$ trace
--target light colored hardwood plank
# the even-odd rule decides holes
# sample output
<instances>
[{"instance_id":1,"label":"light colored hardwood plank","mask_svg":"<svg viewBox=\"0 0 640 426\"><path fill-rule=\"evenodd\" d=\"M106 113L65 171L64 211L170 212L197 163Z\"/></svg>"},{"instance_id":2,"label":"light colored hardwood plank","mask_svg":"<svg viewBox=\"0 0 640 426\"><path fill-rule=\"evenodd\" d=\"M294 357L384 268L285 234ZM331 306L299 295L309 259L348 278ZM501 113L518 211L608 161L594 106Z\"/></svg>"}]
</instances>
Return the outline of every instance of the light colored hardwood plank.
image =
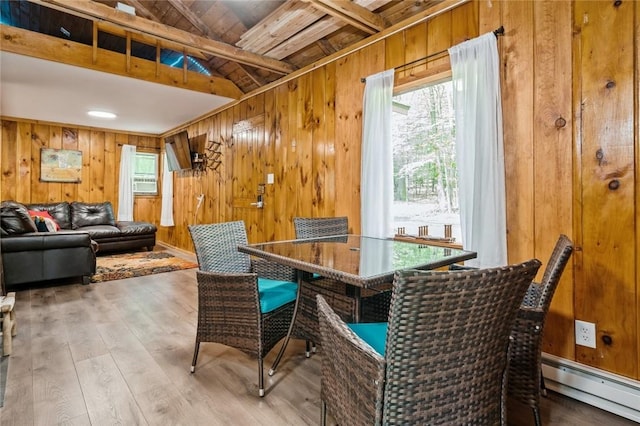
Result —
<instances>
[{"instance_id":1,"label":"light colored hardwood plank","mask_svg":"<svg viewBox=\"0 0 640 426\"><path fill-rule=\"evenodd\" d=\"M148 424L138 406L111 355L108 354L80 361L76 365L77 374L85 396L86 406L92 424L129 424L144 425Z\"/></svg>"},{"instance_id":2,"label":"light colored hardwood plank","mask_svg":"<svg viewBox=\"0 0 640 426\"><path fill-rule=\"evenodd\" d=\"M42 425L61 424L68 420L86 414L87 410L76 372L74 362L69 347L64 345L58 347L51 345L43 345L39 350L34 347L33 360L33 399L34 425Z\"/></svg>"},{"instance_id":3,"label":"light colored hardwood plank","mask_svg":"<svg viewBox=\"0 0 640 426\"><path fill-rule=\"evenodd\" d=\"M88 285L72 283L22 290L17 293L16 313L20 329L14 340L14 352L10 357L9 373L4 407L0 409L1 425L69 424L74 425L103 425L120 421L124 424L257 425L318 425L320 413L320 365L322 350L308 359L304 357L304 341L291 341L276 375L269 377L266 373L277 352L276 347L265 358L266 395L261 399L257 394L257 361L237 350L214 343L202 343L196 372L192 375L189 370L193 353L197 317L191 314L198 308L194 271L177 271L168 273ZM551 397L542 399L542 417L545 425L578 424L588 426L634 424L629 421L551 392ZM76 359L70 349L75 338L86 337L89 329L94 330L107 352ZM510 404L509 425L517 426L533 424L529 408Z\"/></svg>"}]
</instances>

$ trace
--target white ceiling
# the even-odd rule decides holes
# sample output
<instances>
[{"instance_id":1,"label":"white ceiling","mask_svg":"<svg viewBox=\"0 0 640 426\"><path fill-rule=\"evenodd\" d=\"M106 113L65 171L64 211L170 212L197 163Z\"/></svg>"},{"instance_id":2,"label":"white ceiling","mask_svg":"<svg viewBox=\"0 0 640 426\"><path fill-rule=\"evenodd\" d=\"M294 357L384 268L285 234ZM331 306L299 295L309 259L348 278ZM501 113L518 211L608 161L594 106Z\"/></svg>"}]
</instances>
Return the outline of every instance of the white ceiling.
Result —
<instances>
[{"instance_id":1,"label":"white ceiling","mask_svg":"<svg viewBox=\"0 0 640 426\"><path fill-rule=\"evenodd\" d=\"M59 63L1 51L0 56L0 115L11 117L109 129L121 131L161 134L202 115L234 100L229 98L197 92L91 70ZM116 119L100 119L87 115L87 111L96 109L116 113Z\"/></svg>"}]
</instances>

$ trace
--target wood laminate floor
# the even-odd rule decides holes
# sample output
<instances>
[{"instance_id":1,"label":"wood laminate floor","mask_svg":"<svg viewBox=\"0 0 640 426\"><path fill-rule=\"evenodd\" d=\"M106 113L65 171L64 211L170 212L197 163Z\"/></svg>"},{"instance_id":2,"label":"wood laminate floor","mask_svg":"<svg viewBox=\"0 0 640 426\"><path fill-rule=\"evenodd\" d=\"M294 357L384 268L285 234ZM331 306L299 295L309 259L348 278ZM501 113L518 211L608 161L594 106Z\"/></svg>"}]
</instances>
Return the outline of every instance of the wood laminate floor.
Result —
<instances>
[{"instance_id":1,"label":"wood laminate floor","mask_svg":"<svg viewBox=\"0 0 640 426\"><path fill-rule=\"evenodd\" d=\"M197 317L197 294L194 269L88 285L72 283L17 291L16 310L19 334L14 338L13 353L10 357L4 407L0 409L1 425L311 425L320 423L320 352L309 359L304 358L304 342L294 341L290 344L280 369L273 378L266 374L278 348L273 350L265 361L266 396L260 399L257 394L257 364L254 359L236 350L216 344L202 343L195 375L189 372L192 357ZM636 423L551 392L542 403L542 417L544 425L627 425ZM529 408L509 404L509 425L533 425Z\"/></svg>"}]
</instances>

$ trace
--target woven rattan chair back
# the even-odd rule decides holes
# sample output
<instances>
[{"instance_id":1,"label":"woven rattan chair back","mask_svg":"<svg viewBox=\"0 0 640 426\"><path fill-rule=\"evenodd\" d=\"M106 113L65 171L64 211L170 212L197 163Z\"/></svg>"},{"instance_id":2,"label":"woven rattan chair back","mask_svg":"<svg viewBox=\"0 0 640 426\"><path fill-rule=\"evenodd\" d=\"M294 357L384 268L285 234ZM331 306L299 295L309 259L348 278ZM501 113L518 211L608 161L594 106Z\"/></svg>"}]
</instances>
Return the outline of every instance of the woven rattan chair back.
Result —
<instances>
[{"instance_id":1,"label":"woven rattan chair back","mask_svg":"<svg viewBox=\"0 0 640 426\"><path fill-rule=\"evenodd\" d=\"M528 406L533 410L535 424L539 426L541 422L539 406L541 392L544 392L544 383L541 369L543 336L544 326L553 296L560 281L561 276L573 251L572 241L565 235L560 235L551 255L540 283L532 282L529 287L519 310L512 332L512 339L510 350L508 396Z\"/></svg>"},{"instance_id":2,"label":"woven rattan chair back","mask_svg":"<svg viewBox=\"0 0 640 426\"><path fill-rule=\"evenodd\" d=\"M288 280L292 278L290 268L268 262L258 262L252 264L250 257L237 251L238 245L248 243L243 221L189 226L199 265L199 269L196 274L198 285L198 320L194 353L190 372L195 372L199 349L202 342L215 342L236 348L258 359L258 381L259 395L264 396L263 358L287 333L293 314L294 305L293 301L267 313L261 313L258 283L258 275L277 280Z\"/></svg>"},{"instance_id":3,"label":"woven rattan chair back","mask_svg":"<svg viewBox=\"0 0 640 426\"><path fill-rule=\"evenodd\" d=\"M331 217L309 218L297 217L293 219L296 237L298 239L316 238L321 237L337 235L343 235L348 234L348 217Z\"/></svg>"},{"instance_id":4,"label":"woven rattan chair back","mask_svg":"<svg viewBox=\"0 0 640 426\"><path fill-rule=\"evenodd\" d=\"M319 280L315 278L314 282L302 282L299 306L292 335L306 340L306 356L309 357L312 351L316 351L316 343L320 341L316 302L316 294L322 294L335 310L345 319L352 320L356 304L354 298L346 294L347 290L345 284L335 280L323 278ZM341 217L295 217L293 220L296 239L305 239L335 236L343 236L331 240L347 242L345 235L348 234L348 219L345 215Z\"/></svg>"},{"instance_id":5,"label":"woven rattan chair back","mask_svg":"<svg viewBox=\"0 0 640 426\"><path fill-rule=\"evenodd\" d=\"M528 286L540 266L540 261L533 259L524 263L497 268L446 272L424 271L401 271L396 274L388 326L385 357L381 357L347 328L320 297L318 303L322 341L326 354L322 359L321 399L338 424L493 424L506 423L505 407L507 355L509 336L517 311Z\"/></svg>"},{"instance_id":6,"label":"woven rattan chair back","mask_svg":"<svg viewBox=\"0 0 640 426\"><path fill-rule=\"evenodd\" d=\"M536 305L532 305L529 307L535 307L542 310L547 313L550 307L553 296L556 290L563 272L573 251L573 243L566 235L561 234L555 246L545 269L541 283L541 287Z\"/></svg>"},{"instance_id":7,"label":"woven rattan chair back","mask_svg":"<svg viewBox=\"0 0 640 426\"><path fill-rule=\"evenodd\" d=\"M238 245L243 244L247 244L247 238L245 226L243 221L230 222L198 225L190 225L189 230L194 246L200 270L205 271L228 273L246 273L250 271L251 265L249 255L242 253L237 250Z\"/></svg>"}]
</instances>

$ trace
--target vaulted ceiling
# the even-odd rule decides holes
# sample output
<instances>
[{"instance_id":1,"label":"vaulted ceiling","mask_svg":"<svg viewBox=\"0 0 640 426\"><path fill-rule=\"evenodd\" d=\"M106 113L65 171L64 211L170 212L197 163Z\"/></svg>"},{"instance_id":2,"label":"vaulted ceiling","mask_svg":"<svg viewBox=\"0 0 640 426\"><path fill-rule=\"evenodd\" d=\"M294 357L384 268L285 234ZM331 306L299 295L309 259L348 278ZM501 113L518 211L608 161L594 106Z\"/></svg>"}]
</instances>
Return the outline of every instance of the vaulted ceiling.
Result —
<instances>
[{"instance_id":1,"label":"vaulted ceiling","mask_svg":"<svg viewBox=\"0 0 640 426\"><path fill-rule=\"evenodd\" d=\"M286 0L109 0L87 1L59 0L2 0L3 24L21 28L99 48L105 49L207 74L212 81L231 82L239 95L229 95L232 91L224 92L222 96L238 97L277 80L288 74L341 50L437 4L443 0ZM182 64L182 53L189 56L189 64Z\"/></svg>"},{"instance_id":2,"label":"vaulted ceiling","mask_svg":"<svg viewBox=\"0 0 640 426\"><path fill-rule=\"evenodd\" d=\"M294 68L301 68L355 43L439 2L432 0L306 0L273 1L267 0L125 0L121 1L134 8L138 16L182 30L197 36L223 43L263 57L280 61ZM232 81L245 93L277 79L284 75L259 66L205 53L205 63L212 72ZM98 1L115 8L117 1Z\"/></svg>"}]
</instances>

